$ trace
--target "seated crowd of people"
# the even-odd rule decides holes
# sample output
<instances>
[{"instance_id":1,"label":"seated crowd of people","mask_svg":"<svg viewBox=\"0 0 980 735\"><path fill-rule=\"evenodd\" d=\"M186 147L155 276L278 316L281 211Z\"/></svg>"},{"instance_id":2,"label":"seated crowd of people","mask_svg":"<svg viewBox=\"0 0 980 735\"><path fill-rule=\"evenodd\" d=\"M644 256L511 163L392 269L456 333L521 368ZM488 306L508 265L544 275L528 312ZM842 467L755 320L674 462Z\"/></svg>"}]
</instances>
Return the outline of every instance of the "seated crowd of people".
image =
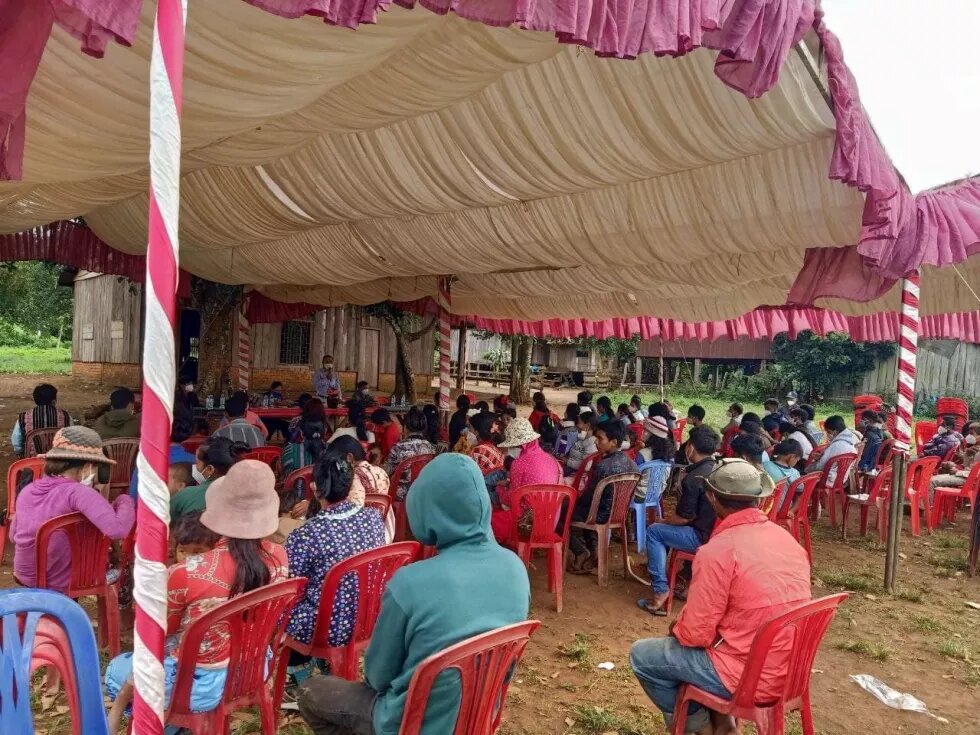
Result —
<instances>
[{"instance_id":1,"label":"seated crowd of people","mask_svg":"<svg viewBox=\"0 0 980 735\"><path fill-rule=\"evenodd\" d=\"M669 550L696 554L686 590L673 590L688 601L667 637L636 642L629 658L635 675L670 725L677 688L686 681L730 699L759 625L796 603L810 599L810 568L805 551L760 510L781 480L792 481L864 443L858 470L873 472L878 450L888 436L883 415L865 410L858 428L848 429L842 416L831 416L817 428L814 409L790 392L785 402L767 401L760 415L731 404L726 425L719 430L707 425L705 408L693 404L686 413L687 436L677 443L681 419L667 400L644 407L640 395L614 407L609 398L584 391L558 416L539 392L526 419L503 395L488 403L461 394L444 430L435 405L410 407L403 415L375 404L364 384L346 402L346 426L337 426L326 409L340 393L326 361L316 382L329 396L300 395L296 417L267 427L243 392L226 400L221 424L190 453L181 445L196 432L192 391L178 390L172 428L169 478L173 565L169 569L166 674L170 684L181 656L180 633L218 602L291 576L307 578L307 587L288 620L287 634L306 644L312 637L326 574L343 559L394 541L396 516L365 505L368 494L381 494L404 503L411 536L438 551L435 557L400 570L390 582L365 660L363 684L332 677L326 662L290 652L287 689L316 733L397 732L412 671L426 657L471 635L527 619L530 596L527 572L512 550L533 521L529 507L513 507L517 491L535 484L570 484L577 495L563 522L609 521L613 493L595 494L605 479L626 473L639 474L634 499L641 503L664 490L651 487L652 477L676 480L677 502L661 519L635 531L644 535L652 596L637 603L648 614L667 615ZM34 391L35 408L20 415L14 430L14 447L23 454L26 435L34 428L58 427L40 478L20 489L11 534L16 582L30 587L36 580L36 532L50 518L79 510L111 540L123 540L133 527L138 483L111 500L96 490L112 462L102 449L104 439L140 434L133 392L122 388L111 393L110 407L85 428L56 406L57 390L43 384ZM217 634L199 654L191 701L199 712L215 708L220 701L226 676L227 643ZM924 451L947 458L952 447L964 446L957 467L944 467L943 487L962 482L979 449L980 424L969 424L965 440L945 418ZM109 722L117 729L132 700L132 653L110 660L104 680L113 705ZM282 484L268 464L242 457L271 439L282 441L281 475L312 465L312 494ZM353 579L347 579L335 599L329 634L330 645L344 645L350 638L358 603ZM572 527L567 571L590 575L598 563L597 534ZM426 715L426 732L450 732L455 705L452 688L436 687ZM55 538L49 554L48 587L66 591L71 560L66 542ZM688 717L689 732L735 733L733 721L699 709ZM400 469L408 459L433 456L412 484ZM763 688L778 689L777 661L763 669ZM266 406L282 403L281 385L273 384L260 401Z\"/></svg>"}]
</instances>

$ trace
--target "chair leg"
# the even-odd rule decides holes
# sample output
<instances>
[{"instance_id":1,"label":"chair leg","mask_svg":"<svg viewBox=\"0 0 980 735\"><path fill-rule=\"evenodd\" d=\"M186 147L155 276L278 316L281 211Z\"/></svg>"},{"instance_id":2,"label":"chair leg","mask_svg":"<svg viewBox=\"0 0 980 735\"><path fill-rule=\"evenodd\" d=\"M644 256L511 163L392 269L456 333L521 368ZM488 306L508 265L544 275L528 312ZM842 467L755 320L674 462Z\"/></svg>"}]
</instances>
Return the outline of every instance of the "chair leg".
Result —
<instances>
[{"instance_id":1,"label":"chair leg","mask_svg":"<svg viewBox=\"0 0 980 735\"><path fill-rule=\"evenodd\" d=\"M865 504L861 506L860 515L860 527L861 537L863 538L867 536L868 524L870 505Z\"/></svg>"},{"instance_id":2,"label":"chair leg","mask_svg":"<svg viewBox=\"0 0 980 735\"><path fill-rule=\"evenodd\" d=\"M278 725L277 720L277 715L270 695L267 694L261 698L260 707L260 714L263 733L276 733Z\"/></svg>"},{"instance_id":3,"label":"chair leg","mask_svg":"<svg viewBox=\"0 0 980 735\"><path fill-rule=\"evenodd\" d=\"M609 551L610 533L608 526L605 525L597 526L596 531L598 538L598 583L600 587L608 587L608 582Z\"/></svg>"},{"instance_id":4,"label":"chair leg","mask_svg":"<svg viewBox=\"0 0 980 735\"><path fill-rule=\"evenodd\" d=\"M812 570L812 565L813 561L812 556L812 546L810 529L810 525L807 519L804 520L802 529L804 538L804 544L810 565Z\"/></svg>"},{"instance_id":5,"label":"chair leg","mask_svg":"<svg viewBox=\"0 0 980 735\"><path fill-rule=\"evenodd\" d=\"M685 684L680 687L675 703L674 712L674 722L672 730L672 735L685 735L686 723L688 706L687 689L687 685Z\"/></svg>"},{"instance_id":6,"label":"chair leg","mask_svg":"<svg viewBox=\"0 0 980 735\"><path fill-rule=\"evenodd\" d=\"M642 554L645 552L646 544L646 506L635 503L634 507L636 523L636 535L637 553ZM2 557L0 557L0 563L2 563Z\"/></svg>"},{"instance_id":7,"label":"chair leg","mask_svg":"<svg viewBox=\"0 0 980 735\"><path fill-rule=\"evenodd\" d=\"M549 562L549 574L553 579L552 586L555 597L557 613L561 613L563 606L563 579L564 573L563 552L562 545L558 543L548 550Z\"/></svg>"},{"instance_id":8,"label":"chair leg","mask_svg":"<svg viewBox=\"0 0 980 735\"><path fill-rule=\"evenodd\" d=\"M2 524L0 524L0 565L4 564L6 553L8 530L8 521L6 521Z\"/></svg>"},{"instance_id":9,"label":"chair leg","mask_svg":"<svg viewBox=\"0 0 980 735\"><path fill-rule=\"evenodd\" d=\"M918 537L921 535L919 511L919 501L918 494L914 494L911 499L910 508L910 521L911 533L913 537Z\"/></svg>"},{"instance_id":10,"label":"chair leg","mask_svg":"<svg viewBox=\"0 0 980 735\"><path fill-rule=\"evenodd\" d=\"M803 735L814 735L813 719L810 704L810 699L809 692L807 689L803 694L800 712Z\"/></svg>"},{"instance_id":11,"label":"chair leg","mask_svg":"<svg viewBox=\"0 0 980 735\"><path fill-rule=\"evenodd\" d=\"M100 617L100 627L105 626L109 652L111 657L117 656L121 653L120 630L120 620L118 594L118 587L111 584L108 588L104 598L105 614L104 621Z\"/></svg>"}]
</instances>

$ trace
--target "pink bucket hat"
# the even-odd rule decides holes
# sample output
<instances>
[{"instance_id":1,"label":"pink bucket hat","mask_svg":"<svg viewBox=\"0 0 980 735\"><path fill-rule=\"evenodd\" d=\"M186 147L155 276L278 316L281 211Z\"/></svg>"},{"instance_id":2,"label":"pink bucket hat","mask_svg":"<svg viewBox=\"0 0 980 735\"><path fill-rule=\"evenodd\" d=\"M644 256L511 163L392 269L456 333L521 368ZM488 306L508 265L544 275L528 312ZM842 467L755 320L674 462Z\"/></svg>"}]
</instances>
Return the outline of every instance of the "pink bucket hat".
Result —
<instances>
[{"instance_id":1,"label":"pink bucket hat","mask_svg":"<svg viewBox=\"0 0 980 735\"><path fill-rule=\"evenodd\" d=\"M661 416L653 416L655 417L647 418L644 422L644 430L651 435L663 438L667 438L669 430L667 422L665 418Z\"/></svg>"},{"instance_id":2,"label":"pink bucket hat","mask_svg":"<svg viewBox=\"0 0 980 735\"><path fill-rule=\"evenodd\" d=\"M231 467L225 476L217 479L205 490L206 509L200 519L202 524L221 536L240 539L262 539L274 533L278 528L279 499L275 489L275 475L268 465L257 460L242 460Z\"/></svg>"}]
</instances>

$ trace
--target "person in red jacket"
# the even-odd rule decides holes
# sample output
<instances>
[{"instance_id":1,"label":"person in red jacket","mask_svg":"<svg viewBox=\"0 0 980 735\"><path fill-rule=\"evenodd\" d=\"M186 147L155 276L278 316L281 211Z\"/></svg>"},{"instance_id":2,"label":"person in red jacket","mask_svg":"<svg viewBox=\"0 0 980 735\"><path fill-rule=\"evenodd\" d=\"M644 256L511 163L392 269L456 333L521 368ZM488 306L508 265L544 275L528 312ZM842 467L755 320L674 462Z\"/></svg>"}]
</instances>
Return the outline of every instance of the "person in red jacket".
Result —
<instances>
[{"instance_id":1,"label":"person in red jacket","mask_svg":"<svg viewBox=\"0 0 980 735\"><path fill-rule=\"evenodd\" d=\"M371 413L371 420L375 428L374 432L376 443L382 455L382 459L386 459L392 447L401 440L402 431L400 423L392 417L387 409L380 408Z\"/></svg>"},{"instance_id":2,"label":"person in red jacket","mask_svg":"<svg viewBox=\"0 0 980 735\"><path fill-rule=\"evenodd\" d=\"M769 521L759 508L760 501L773 493L773 483L763 481L763 472L742 459L726 459L705 480L705 492L719 519L708 542L698 548L693 565L693 574L685 607L665 638L640 639L631 648L630 661L633 672L652 701L662 711L668 730L672 728L676 695L682 683L690 683L718 697L730 699L742 675L754 637L763 624L797 604L811 599L810 568L805 551L785 529ZM778 648L769 654L759 682L760 701L779 698L788 662L788 650ZM733 735L738 732L734 719L697 707L688 712L686 731L717 735Z\"/></svg>"}]
</instances>

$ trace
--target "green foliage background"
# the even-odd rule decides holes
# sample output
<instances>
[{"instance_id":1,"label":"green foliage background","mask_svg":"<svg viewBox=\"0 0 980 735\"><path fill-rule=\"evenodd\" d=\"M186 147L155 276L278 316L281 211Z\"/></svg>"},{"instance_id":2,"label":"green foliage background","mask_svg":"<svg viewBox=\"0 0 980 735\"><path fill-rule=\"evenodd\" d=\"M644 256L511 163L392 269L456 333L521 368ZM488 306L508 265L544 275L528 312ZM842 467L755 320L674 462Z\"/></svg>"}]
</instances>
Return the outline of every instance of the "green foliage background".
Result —
<instances>
[{"instance_id":1,"label":"green foliage background","mask_svg":"<svg viewBox=\"0 0 980 735\"><path fill-rule=\"evenodd\" d=\"M71 339L73 300L72 289L57 286L61 270L59 266L42 262L17 262L13 263L0 263L0 346L49 348Z\"/></svg>"}]
</instances>

